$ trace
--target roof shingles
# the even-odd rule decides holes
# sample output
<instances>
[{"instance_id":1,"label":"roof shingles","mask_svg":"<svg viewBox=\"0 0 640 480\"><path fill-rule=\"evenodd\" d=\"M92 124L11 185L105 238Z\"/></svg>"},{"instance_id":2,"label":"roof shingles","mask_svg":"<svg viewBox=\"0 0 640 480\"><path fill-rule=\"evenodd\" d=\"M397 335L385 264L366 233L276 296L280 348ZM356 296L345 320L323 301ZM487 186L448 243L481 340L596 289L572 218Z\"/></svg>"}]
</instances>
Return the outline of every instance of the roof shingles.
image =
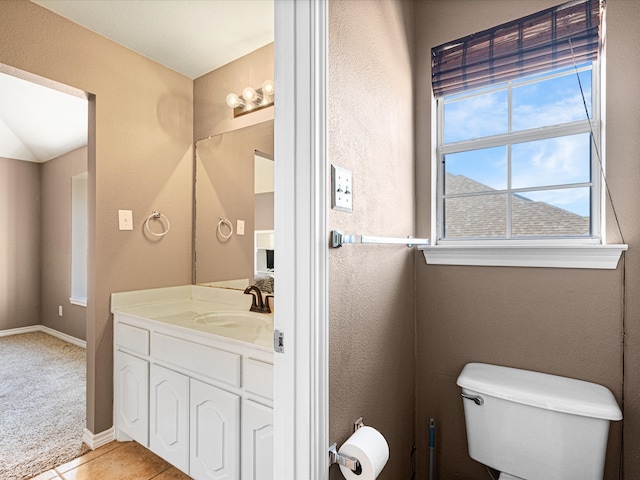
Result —
<instances>
[{"instance_id":1,"label":"roof shingles","mask_svg":"<svg viewBox=\"0 0 640 480\"><path fill-rule=\"evenodd\" d=\"M505 238L507 233L507 194L503 193L493 194L489 193L484 195L451 198L445 199L445 238ZM588 236L590 232L590 217L584 217L544 202L529 200L520 195L512 194L512 237ZM493 189L462 175L448 174L446 178L446 194L478 192L491 192Z\"/></svg>"}]
</instances>

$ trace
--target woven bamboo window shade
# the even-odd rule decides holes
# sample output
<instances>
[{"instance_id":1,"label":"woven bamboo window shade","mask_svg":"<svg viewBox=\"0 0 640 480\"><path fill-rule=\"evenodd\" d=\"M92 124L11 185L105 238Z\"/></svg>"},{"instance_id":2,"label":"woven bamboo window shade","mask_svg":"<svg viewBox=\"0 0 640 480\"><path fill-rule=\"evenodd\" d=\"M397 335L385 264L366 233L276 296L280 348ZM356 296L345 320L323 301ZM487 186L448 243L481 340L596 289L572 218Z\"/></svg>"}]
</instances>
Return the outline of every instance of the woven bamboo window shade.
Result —
<instances>
[{"instance_id":1,"label":"woven bamboo window shade","mask_svg":"<svg viewBox=\"0 0 640 480\"><path fill-rule=\"evenodd\" d=\"M449 95L528 75L563 67L595 60L598 56L601 33L601 18L605 0L575 0L436 47L432 49L432 86L435 97Z\"/></svg>"}]
</instances>

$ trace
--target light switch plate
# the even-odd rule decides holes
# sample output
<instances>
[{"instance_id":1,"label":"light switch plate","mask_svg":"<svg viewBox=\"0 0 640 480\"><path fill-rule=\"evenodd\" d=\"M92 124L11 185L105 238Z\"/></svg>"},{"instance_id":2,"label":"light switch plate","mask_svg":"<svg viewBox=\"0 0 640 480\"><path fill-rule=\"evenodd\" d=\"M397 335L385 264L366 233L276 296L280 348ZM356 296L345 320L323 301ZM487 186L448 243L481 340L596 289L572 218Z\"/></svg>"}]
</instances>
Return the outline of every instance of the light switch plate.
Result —
<instances>
[{"instance_id":1,"label":"light switch plate","mask_svg":"<svg viewBox=\"0 0 640 480\"><path fill-rule=\"evenodd\" d=\"M245 221L243 220L237 220L237 227L236 229L237 235L244 235L245 233Z\"/></svg>"},{"instance_id":2,"label":"light switch plate","mask_svg":"<svg viewBox=\"0 0 640 480\"><path fill-rule=\"evenodd\" d=\"M132 210L118 210L119 224L119 230L133 230L133 223Z\"/></svg>"},{"instance_id":3,"label":"light switch plate","mask_svg":"<svg viewBox=\"0 0 640 480\"><path fill-rule=\"evenodd\" d=\"M331 170L332 198L332 209L347 212L352 212L352 200L353 196L352 191L352 172L344 168L332 165Z\"/></svg>"}]
</instances>

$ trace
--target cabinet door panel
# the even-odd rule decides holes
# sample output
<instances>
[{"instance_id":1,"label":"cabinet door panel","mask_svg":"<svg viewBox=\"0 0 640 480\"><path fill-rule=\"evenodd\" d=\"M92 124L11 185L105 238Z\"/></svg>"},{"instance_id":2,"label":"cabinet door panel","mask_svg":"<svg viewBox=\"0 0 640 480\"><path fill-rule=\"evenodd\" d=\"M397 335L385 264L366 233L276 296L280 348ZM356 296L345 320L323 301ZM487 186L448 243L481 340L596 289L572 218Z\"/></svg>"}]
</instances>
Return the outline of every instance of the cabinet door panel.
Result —
<instances>
[{"instance_id":1,"label":"cabinet door panel","mask_svg":"<svg viewBox=\"0 0 640 480\"><path fill-rule=\"evenodd\" d=\"M242 435L242 480L273 480L273 409L254 402L247 400L243 402Z\"/></svg>"},{"instance_id":2,"label":"cabinet door panel","mask_svg":"<svg viewBox=\"0 0 640 480\"><path fill-rule=\"evenodd\" d=\"M117 350L115 368L116 372L115 419L117 434L120 440L125 440L119 433L123 433L144 446L148 447L148 399L149 367L147 361L122 352Z\"/></svg>"},{"instance_id":3,"label":"cabinet door panel","mask_svg":"<svg viewBox=\"0 0 640 480\"><path fill-rule=\"evenodd\" d=\"M189 462L189 377L153 364L151 368L150 437L150 449L173 465L188 474Z\"/></svg>"},{"instance_id":4,"label":"cabinet door panel","mask_svg":"<svg viewBox=\"0 0 640 480\"><path fill-rule=\"evenodd\" d=\"M204 383L191 379L191 422L190 437L191 441L190 456L190 476L197 480L211 479L220 480L237 480L239 475L239 442L240 400L238 396Z\"/></svg>"}]
</instances>

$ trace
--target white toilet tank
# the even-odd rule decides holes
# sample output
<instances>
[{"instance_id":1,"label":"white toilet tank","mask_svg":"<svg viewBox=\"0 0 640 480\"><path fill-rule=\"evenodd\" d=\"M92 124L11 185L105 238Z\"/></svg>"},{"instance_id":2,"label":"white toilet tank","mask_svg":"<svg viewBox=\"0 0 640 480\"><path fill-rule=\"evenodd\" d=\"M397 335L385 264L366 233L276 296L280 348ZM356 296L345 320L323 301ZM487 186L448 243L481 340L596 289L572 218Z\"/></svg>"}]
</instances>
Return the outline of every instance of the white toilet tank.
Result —
<instances>
[{"instance_id":1,"label":"white toilet tank","mask_svg":"<svg viewBox=\"0 0 640 480\"><path fill-rule=\"evenodd\" d=\"M469 363L463 369L457 381L462 390L469 454L474 460L504 473L503 478L510 476L527 480L602 480L610 420L622 420L622 414L611 391L604 386L574 379L524 370L479 363Z\"/></svg>"}]
</instances>

